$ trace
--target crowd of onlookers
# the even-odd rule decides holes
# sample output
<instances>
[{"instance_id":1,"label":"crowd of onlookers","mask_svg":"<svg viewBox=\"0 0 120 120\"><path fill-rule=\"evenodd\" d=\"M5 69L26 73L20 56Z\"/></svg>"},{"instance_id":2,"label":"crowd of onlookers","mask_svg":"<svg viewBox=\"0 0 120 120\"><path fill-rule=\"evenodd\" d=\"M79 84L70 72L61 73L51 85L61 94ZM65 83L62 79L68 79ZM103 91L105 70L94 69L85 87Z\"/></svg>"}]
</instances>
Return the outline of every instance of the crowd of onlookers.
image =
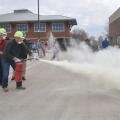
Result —
<instances>
[{"instance_id":1,"label":"crowd of onlookers","mask_svg":"<svg viewBox=\"0 0 120 120\"><path fill-rule=\"evenodd\" d=\"M40 58L45 56L46 55L46 51L48 47L48 46L47 42L43 41L36 41L28 40L24 40L28 48L29 48L33 55L34 57L34 53L37 53L37 56L40 57Z\"/></svg>"}]
</instances>

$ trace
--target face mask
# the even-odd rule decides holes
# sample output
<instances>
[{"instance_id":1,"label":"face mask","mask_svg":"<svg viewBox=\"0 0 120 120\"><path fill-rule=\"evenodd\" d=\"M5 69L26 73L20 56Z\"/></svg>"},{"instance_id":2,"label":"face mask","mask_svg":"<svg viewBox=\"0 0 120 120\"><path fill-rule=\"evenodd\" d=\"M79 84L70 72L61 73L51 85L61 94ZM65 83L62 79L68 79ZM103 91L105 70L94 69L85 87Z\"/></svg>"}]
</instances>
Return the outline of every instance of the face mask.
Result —
<instances>
[{"instance_id":1,"label":"face mask","mask_svg":"<svg viewBox=\"0 0 120 120\"><path fill-rule=\"evenodd\" d=\"M6 36L4 36L1 38L6 39Z\"/></svg>"},{"instance_id":2,"label":"face mask","mask_svg":"<svg viewBox=\"0 0 120 120\"><path fill-rule=\"evenodd\" d=\"M22 41L19 41L18 44L22 44Z\"/></svg>"}]
</instances>

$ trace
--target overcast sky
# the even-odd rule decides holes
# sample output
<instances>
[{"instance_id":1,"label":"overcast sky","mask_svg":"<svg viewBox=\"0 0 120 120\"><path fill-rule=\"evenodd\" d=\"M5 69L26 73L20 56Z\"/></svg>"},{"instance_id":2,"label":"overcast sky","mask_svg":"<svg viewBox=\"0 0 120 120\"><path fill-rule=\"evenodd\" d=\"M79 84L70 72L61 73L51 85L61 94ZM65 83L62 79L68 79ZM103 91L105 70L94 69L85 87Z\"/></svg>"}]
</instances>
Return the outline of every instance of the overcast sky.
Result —
<instances>
[{"instance_id":1,"label":"overcast sky","mask_svg":"<svg viewBox=\"0 0 120 120\"><path fill-rule=\"evenodd\" d=\"M77 20L77 22L80 27L81 28L85 30L92 35L98 36L103 33L106 25L107 25L109 16L117 9L120 7L120 0L39 0L40 2L40 14L55 14L64 15L70 17L76 18ZM37 0L0 0L0 14L11 12L15 9L27 8L28 9L32 10L33 12L37 13Z\"/></svg>"}]
</instances>

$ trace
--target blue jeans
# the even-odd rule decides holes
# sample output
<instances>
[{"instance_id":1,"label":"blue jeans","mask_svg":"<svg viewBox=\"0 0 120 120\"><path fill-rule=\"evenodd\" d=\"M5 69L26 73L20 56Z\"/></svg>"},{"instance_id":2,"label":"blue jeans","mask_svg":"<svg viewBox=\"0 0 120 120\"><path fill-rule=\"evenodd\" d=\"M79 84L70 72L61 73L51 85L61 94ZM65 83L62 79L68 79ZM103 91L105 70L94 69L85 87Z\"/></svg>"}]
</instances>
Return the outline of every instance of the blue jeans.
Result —
<instances>
[{"instance_id":1,"label":"blue jeans","mask_svg":"<svg viewBox=\"0 0 120 120\"><path fill-rule=\"evenodd\" d=\"M9 76L10 64L15 71L15 69L16 65L14 61L12 60L7 60L3 58L2 59L2 66L3 70L3 74L2 78L3 76L2 81L2 87L5 88L8 86L8 78Z\"/></svg>"},{"instance_id":2,"label":"blue jeans","mask_svg":"<svg viewBox=\"0 0 120 120\"><path fill-rule=\"evenodd\" d=\"M0 85L2 85L2 70L3 72L2 65L2 60L0 56Z\"/></svg>"}]
</instances>

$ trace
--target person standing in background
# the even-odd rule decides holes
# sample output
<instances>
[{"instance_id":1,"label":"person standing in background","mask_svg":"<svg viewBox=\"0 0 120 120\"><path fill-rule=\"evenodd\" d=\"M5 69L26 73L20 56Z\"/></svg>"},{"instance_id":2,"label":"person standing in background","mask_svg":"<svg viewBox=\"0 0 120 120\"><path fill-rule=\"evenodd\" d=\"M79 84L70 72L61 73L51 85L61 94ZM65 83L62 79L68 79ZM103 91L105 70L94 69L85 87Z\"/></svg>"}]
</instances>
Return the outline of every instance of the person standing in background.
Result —
<instances>
[{"instance_id":1,"label":"person standing in background","mask_svg":"<svg viewBox=\"0 0 120 120\"><path fill-rule=\"evenodd\" d=\"M7 43L6 39L7 33L5 29L4 28L0 28L0 86L2 86L2 76L3 72L2 63L2 55Z\"/></svg>"}]
</instances>

